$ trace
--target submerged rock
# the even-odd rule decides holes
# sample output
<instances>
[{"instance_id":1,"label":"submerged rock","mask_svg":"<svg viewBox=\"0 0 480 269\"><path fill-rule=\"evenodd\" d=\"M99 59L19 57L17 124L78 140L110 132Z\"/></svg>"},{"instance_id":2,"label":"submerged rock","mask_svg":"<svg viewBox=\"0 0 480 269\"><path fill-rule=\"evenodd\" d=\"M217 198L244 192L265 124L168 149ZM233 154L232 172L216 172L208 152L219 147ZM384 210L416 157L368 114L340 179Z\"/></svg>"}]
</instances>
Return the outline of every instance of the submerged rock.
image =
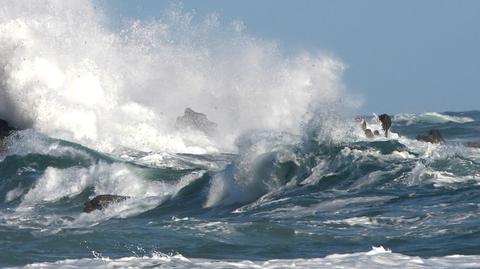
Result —
<instances>
[{"instance_id":1,"label":"submerged rock","mask_svg":"<svg viewBox=\"0 0 480 269\"><path fill-rule=\"evenodd\" d=\"M208 135L212 135L216 132L217 128L217 124L209 120L206 115L202 113L196 112L190 108L186 108L183 116L177 118L175 126L178 129L184 129L189 128L201 131Z\"/></svg>"},{"instance_id":2,"label":"submerged rock","mask_svg":"<svg viewBox=\"0 0 480 269\"><path fill-rule=\"evenodd\" d=\"M99 195L88 201L84 203L84 207L83 212L89 213L90 212L96 210L101 210L107 207L111 204L113 203L117 203L125 200L129 198L130 197L125 196L115 195L106 194L104 195Z\"/></svg>"},{"instance_id":3,"label":"submerged rock","mask_svg":"<svg viewBox=\"0 0 480 269\"><path fill-rule=\"evenodd\" d=\"M439 144L444 144L445 142L444 138L442 136L438 130L434 129L431 129L427 135L424 135L426 134L417 135L416 139L419 141L430 142L430 143Z\"/></svg>"}]
</instances>

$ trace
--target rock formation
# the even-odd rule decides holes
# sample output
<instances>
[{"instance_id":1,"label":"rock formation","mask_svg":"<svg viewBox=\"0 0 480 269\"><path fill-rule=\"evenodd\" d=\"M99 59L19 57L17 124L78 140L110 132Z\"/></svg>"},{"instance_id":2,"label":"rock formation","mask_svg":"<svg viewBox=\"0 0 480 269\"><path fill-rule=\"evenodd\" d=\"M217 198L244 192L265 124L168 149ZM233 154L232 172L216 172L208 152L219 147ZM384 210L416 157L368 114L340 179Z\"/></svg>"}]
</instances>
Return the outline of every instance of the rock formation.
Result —
<instances>
[{"instance_id":1,"label":"rock formation","mask_svg":"<svg viewBox=\"0 0 480 269\"><path fill-rule=\"evenodd\" d=\"M1 155L4 151L4 144L3 139L7 136L13 131L15 130L14 128L10 126L8 122L2 119L0 119L0 153Z\"/></svg>"},{"instance_id":2,"label":"rock formation","mask_svg":"<svg viewBox=\"0 0 480 269\"><path fill-rule=\"evenodd\" d=\"M13 132L14 128L10 126L8 122L2 119L0 119L0 139L1 139L9 135L12 130Z\"/></svg>"},{"instance_id":3,"label":"rock formation","mask_svg":"<svg viewBox=\"0 0 480 269\"><path fill-rule=\"evenodd\" d=\"M104 195L99 195L88 201L84 203L84 207L83 212L89 213L95 210L101 210L107 207L111 204L113 203L117 203L125 200L130 197L115 195L106 194Z\"/></svg>"},{"instance_id":4,"label":"rock formation","mask_svg":"<svg viewBox=\"0 0 480 269\"><path fill-rule=\"evenodd\" d=\"M206 115L202 113L196 112L190 108L186 108L183 116L177 118L175 126L178 129L186 129L190 128L191 129L198 130L208 135L212 135L216 132L217 128L217 124L209 120Z\"/></svg>"},{"instance_id":5,"label":"rock formation","mask_svg":"<svg viewBox=\"0 0 480 269\"><path fill-rule=\"evenodd\" d=\"M390 128L392 124L392 121L390 116L386 114L383 114L379 116L379 119L382 125L382 129L384 130L385 137L388 137L388 133Z\"/></svg>"},{"instance_id":6,"label":"rock formation","mask_svg":"<svg viewBox=\"0 0 480 269\"><path fill-rule=\"evenodd\" d=\"M379 116L380 123L381 122L385 137L388 137L388 133L392 123L390 116L386 114L383 114ZM366 137L371 138L375 137L376 136L380 136L380 132L377 130L373 130L369 128L367 128L367 124L365 119L361 119L361 120L360 126L361 128L364 132ZM360 120L360 119L356 119L357 121Z\"/></svg>"},{"instance_id":7,"label":"rock formation","mask_svg":"<svg viewBox=\"0 0 480 269\"><path fill-rule=\"evenodd\" d=\"M444 144L445 142L444 138L442 136L438 130L434 129L431 129L428 134L424 135L426 134L417 135L416 139L420 141L428 142L436 144Z\"/></svg>"}]
</instances>

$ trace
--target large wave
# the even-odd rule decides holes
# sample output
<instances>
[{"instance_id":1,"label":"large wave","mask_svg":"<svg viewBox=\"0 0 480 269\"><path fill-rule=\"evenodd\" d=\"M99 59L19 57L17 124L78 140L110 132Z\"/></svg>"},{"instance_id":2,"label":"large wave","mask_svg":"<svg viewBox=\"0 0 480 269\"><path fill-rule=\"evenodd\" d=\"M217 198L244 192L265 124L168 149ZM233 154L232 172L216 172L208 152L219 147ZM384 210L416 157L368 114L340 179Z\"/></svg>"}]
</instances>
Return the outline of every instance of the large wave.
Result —
<instances>
[{"instance_id":1,"label":"large wave","mask_svg":"<svg viewBox=\"0 0 480 269\"><path fill-rule=\"evenodd\" d=\"M118 30L110 29L108 19L92 1L71 1L51 0L41 3L21 0L0 6L0 118L5 118L18 127L31 127L51 136L77 142L99 150L108 152L120 147L134 148L139 150L201 153L232 149L233 142L237 136L246 130L259 128L295 131L312 116L311 111L326 111L341 104L348 106L352 101L344 96L341 76L344 65L332 56L305 53L294 56L285 56L275 43L253 37L245 33L239 22L223 23L214 15L208 15L202 23L192 23L192 14L174 6L167 11L161 19L149 21L131 21ZM175 118L181 115L186 107L206 113L210 119L218 123L220 132L216 138L210 138L199 132L178 132L173 129Z\"/></svg>"}]
</instances>

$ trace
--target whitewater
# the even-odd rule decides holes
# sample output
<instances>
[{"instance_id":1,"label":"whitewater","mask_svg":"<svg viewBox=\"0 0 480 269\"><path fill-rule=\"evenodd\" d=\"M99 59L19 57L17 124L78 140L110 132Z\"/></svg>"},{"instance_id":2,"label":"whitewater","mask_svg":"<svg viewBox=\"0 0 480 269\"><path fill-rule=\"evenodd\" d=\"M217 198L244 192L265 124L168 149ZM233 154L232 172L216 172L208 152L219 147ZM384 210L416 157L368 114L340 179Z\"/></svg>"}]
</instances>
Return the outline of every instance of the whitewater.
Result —
<instances>
[{"instance_id":1,"label":"whitewater","mask_svg":"<svg viewBox=\"0 0 480 269\"><path fill-rule=\"evenodd\" d=\"M274 42L250 35L242 21L224 21L214 13L202 19L174 4L156 19L114 22L99 1L51 0L40 2L19 0L0 6L0 117L17 130L4 138L0 152L0 268L393 268L480 268L480 149L464 146L469 142L479 143L480 111L408 113L392 115L393 125L389 137L366 138L356 118L361 99L349 93L341 79L347 65L333 55L322 52L302 52L287 54ZM178 128L178 120L187 108L204 114L216 129L209 133L196 128ZM127 197L100 210L83 212L84 203L96 196L105 194ZM445 145L416 141L416 136L432 129L439 129L446 141ZM374 113L363 116L371 128L382 128Z\"/></svg>"}]
</instances>

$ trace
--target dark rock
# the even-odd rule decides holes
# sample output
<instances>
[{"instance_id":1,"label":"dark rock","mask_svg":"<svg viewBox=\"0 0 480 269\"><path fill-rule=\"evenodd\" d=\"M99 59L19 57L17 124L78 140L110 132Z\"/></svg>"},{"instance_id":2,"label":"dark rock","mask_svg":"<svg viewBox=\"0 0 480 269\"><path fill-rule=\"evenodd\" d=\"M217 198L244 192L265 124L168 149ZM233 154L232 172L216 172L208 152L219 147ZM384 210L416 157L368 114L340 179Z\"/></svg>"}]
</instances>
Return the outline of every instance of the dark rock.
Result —
<instances>
[{"instance_id":1,"label":"dark rock","mask_svg":"<svg viewBox=\"0 0 480 269\"><path fill-rule=\"evenodd\" d=\"M365 129L365 131L364 131L367 138L373 138L374 136L373 131L372 133L371 129Z\"/></svg>"},{"instance_id":2,"label":"dark rock","mask_svg":"<svg viewBox=\"0 0 480 269\"><path fill-rule=\"evenodd\" d=\"M375 130L373 134L376 136L380 136L380 132L377 130Z\"/></svg>"},{"instance_id":3,"label":"dark rock","mask_svg":"<svg viewBox=\"0 0 480 269\"><path fill-rule=\"evenodd\" d=\"M431 129L427 135L423 134L417 136L416 139L420 141L428 142L436 144L444 144L445 142L445 141L439 131L435 129L432 130Z\"/></svg>"},{"instance_id":4,"label":"dark rock","mask_svg":"<svg viewBox=\"0 0 480 269\"><path fill-rule=\"evenodd\" d=\"M382 125L382 129L383 129L385 133L385 137L389 136L388 135L388 132L392 124L392 121L390 116L386 114L383 114L379 116L379 119Z\"/></svg>"},{"instance_id":5,"label":"dark rock","mask_svg":"<svg viewBox=\"0 0 480 269\"><path fill-rule=\"evenodd\" d=\"M113 195L106 194L104 195L99 195L88 201L84 203L84 207L83 212L89 213L90 212L96 210L101 210L107 207L111 204L113 203L117 203L125 200L130 197L125 196Z\"/></svg>"},{"instance_id":6,"label":"dark rock","mask_svg":"<svg viewBox=\"0 0 480 269\"><path fill-rule=\"evenodd\" d=\"M2 119L0 119L0 139L1 139L9 135L14 129L14 128L10 126L8 122Z\"/></svg>"},{"instance_id":7,"label":"dark rock","mask_svg":"<svg viewBox=\"0 0 480 269\"><path fill-rule=\"evenodd\" d=\"M10 126L6 120L0 119L0 154L1 154L5 151L5 147L3 141L1 141L13 131L16 130Z\"/></svg>"},{"instance_id":8,"label":"dark rock","mask_svg":"<svg viewBox=\"0 0 480 269\"><path fill-rule=\"evenodd\" d=\"M217 124L209 120L205 114L193 111L191 108L186 108L183 116L177 118L175 126L178 129L184 129L189 128L201 131L208 135L212 135L216 132L217 128Z\"/></svg>"}]
</instances>

